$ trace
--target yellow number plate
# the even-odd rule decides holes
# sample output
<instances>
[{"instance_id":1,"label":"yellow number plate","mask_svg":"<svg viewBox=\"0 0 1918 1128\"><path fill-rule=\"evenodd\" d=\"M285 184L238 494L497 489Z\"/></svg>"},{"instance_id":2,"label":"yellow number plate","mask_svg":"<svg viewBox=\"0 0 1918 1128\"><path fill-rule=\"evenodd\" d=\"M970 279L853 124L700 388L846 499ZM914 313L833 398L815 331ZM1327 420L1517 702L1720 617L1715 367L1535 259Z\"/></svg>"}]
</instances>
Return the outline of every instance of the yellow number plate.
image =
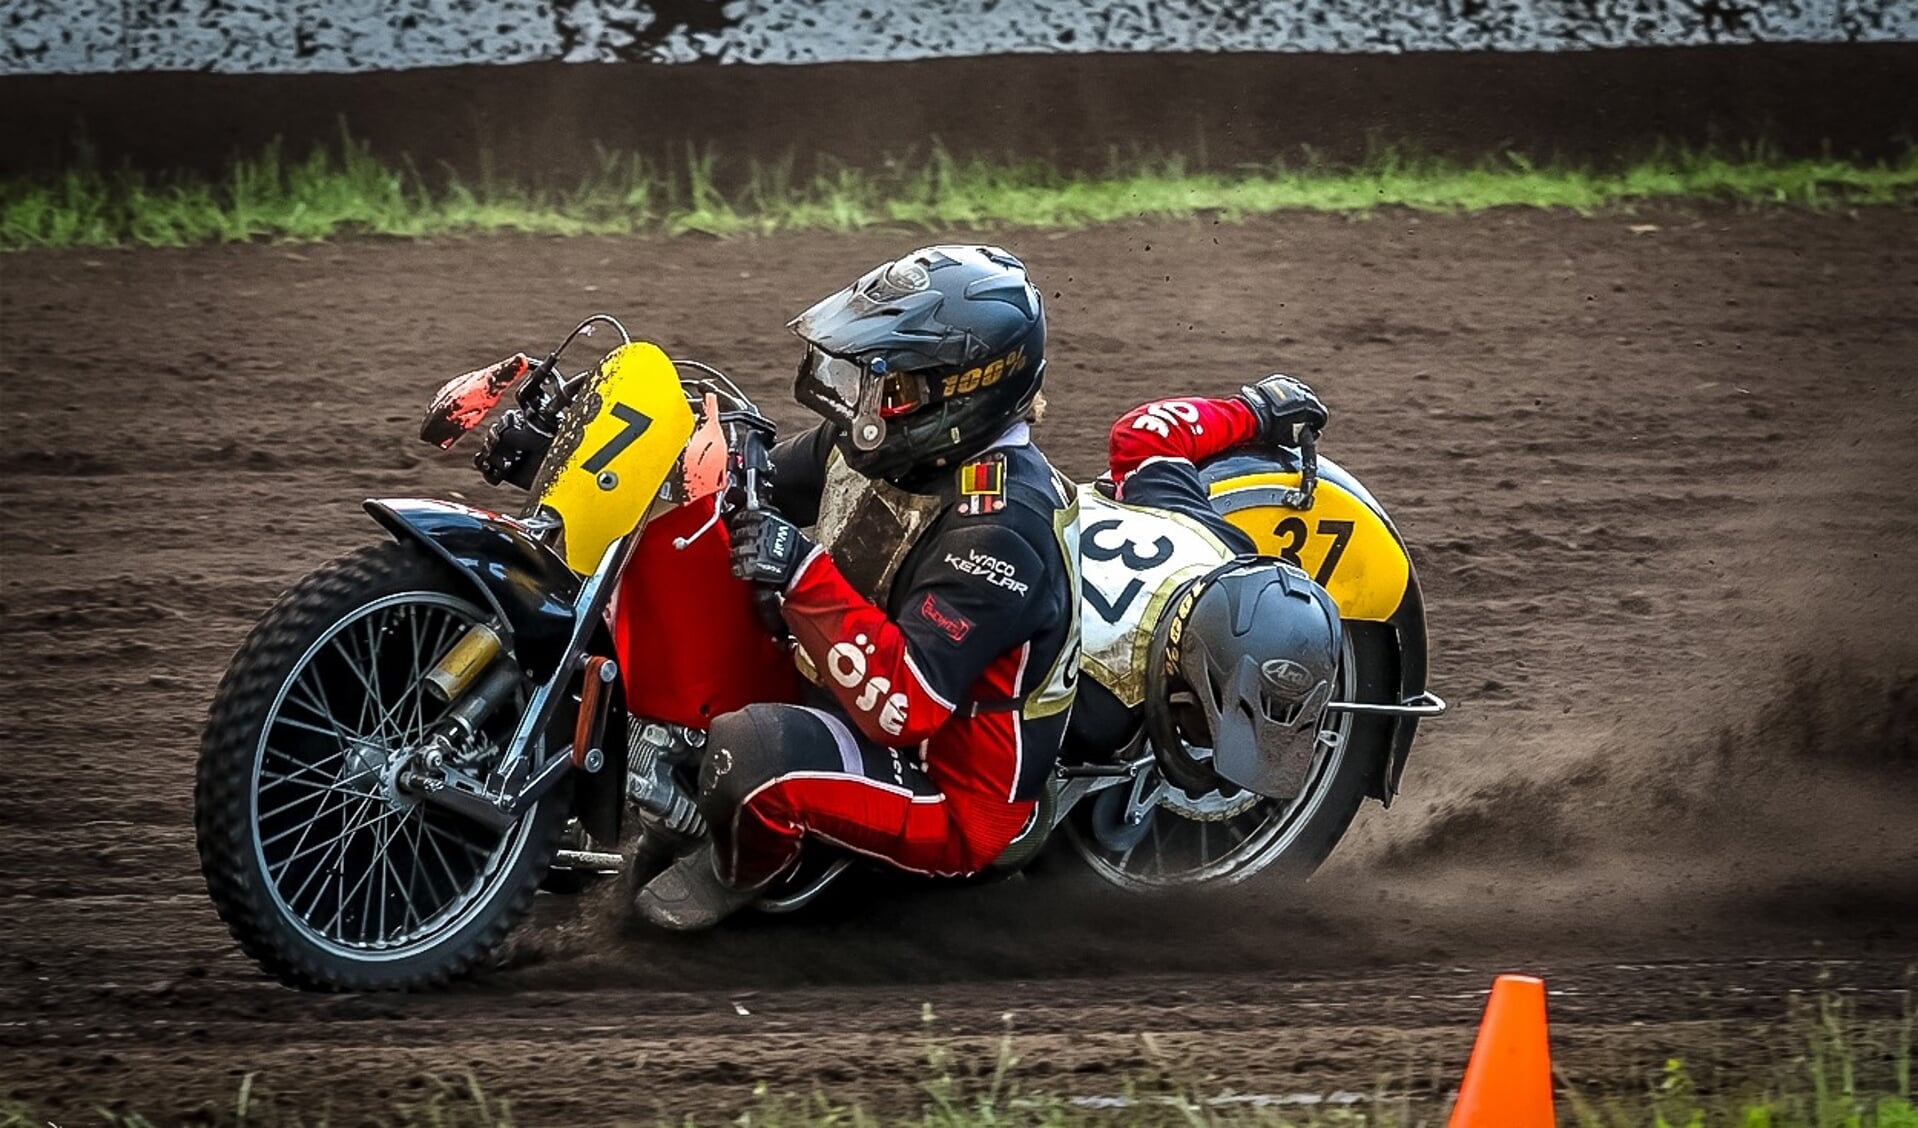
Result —
<instances>
[{"instance_id":1,"label":"yellow number plate","mask_svg":"<svg viewBox=\"0 0 1918 1128\"><path fill-rule=\"evenodd\" d=\"M592 572L612 541L639 526L682 452L695 424L672 362L655 345L635 341L608 354L574 402L564 433L556 439L555 458L564 450L564 461L540 495L540 503L552 509L563 521L567 565L580 574Z\"/></svg>"},{"instance_id":2,"label":"yellow number plate","mask_svg":"<svg viewBox=\"0 0 1918 1128\"><path fill-rule=\"evenodd\" d=\"M1302 477L1297 473L1262 473L1224 480L1212 486L1210 491L1229 522L1248 533L1262 554L1282 558L1302 568L1330 593L1345 619L1386 621L1401 603L1411 574L1409 558L1387 524L1362 500L1328 480L1319 480L1312 510L1300 511L1277 505L1255 505L1233 510L1230 495L1243 491L1297 488Z\"/></svg>"}]
</instances>

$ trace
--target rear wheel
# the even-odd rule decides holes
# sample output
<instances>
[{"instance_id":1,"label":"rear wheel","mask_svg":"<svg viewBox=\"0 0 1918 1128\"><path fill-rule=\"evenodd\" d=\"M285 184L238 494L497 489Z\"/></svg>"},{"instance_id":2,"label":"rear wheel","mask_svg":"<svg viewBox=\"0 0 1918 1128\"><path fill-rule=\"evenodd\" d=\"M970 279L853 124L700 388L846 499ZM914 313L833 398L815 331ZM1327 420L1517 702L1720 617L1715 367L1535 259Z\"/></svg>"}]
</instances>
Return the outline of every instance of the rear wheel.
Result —
<instances>
[{"instance_id":1,"label":"rear wheel","mask_svg":"<svg viewBox=\"0 0 1918 1128\"><path fill-rule=\"evenodd\" d=\"M196 829L203 871L217 909L246 953L283 983L312 990L392 990L437 986L486 962L529 907L563 830L568 806L564 789L549 794L504 833L420 800L404 788L399 777L446 707L426 692L423 676L484 613L455 577L417 545L388 543L351 553L308 576L276 602L243 643L215 697L201 744L196 791ZM488 722L470 748L477 771L498 754L518 711L509 705Z\"/></svg>"},{"instance_id":2,"label":"rear wheel","mask_svg":"<svg viewBox=\"0 0 1918 1128\"><path fill-rule=\"evenodd\" d=\"M1383 718L1341 712L1327 715L1335 738L1320 746L1299 795L1284 800L1242 791L1229 796L1216 791L1194 798L1166 782L1150 767L1136 781L1100 792L1081 804L1065 821L1067 842L1087 867L1114 885L1139 891L1243 882L1263 872L1303 881L1325 860L1352 822L1389 755L1390 724ZM1397 679L1390 630L1378 624L1347 622L1334 700L1388 701ZM1189 749L1197 759L1209 756L1209 750Z\"/></svg>"}]
</instances>

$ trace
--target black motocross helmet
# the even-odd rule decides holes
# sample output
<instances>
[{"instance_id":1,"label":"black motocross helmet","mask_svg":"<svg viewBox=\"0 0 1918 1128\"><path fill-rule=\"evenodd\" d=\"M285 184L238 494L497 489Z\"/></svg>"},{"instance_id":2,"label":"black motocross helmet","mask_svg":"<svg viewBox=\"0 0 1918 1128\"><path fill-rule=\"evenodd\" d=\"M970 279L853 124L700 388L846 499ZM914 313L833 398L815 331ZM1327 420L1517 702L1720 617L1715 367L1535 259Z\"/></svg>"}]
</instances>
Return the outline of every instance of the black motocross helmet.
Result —
<instances>
[{"instance_id":1,"label":"black motocross helmet","mask_svg":"<svg viewBox=\"0 0 1918 1128\"><path fill-rule=\"evenodd\" d=\"M1303 787L1320 740L1320 723L1339 677L1344 629L1336 605L1326 590L1287 562L1243 556L1190 583L1176 596L1172 611L1159 620L1147 649L1145 723L1162 775L1193 797L1226 785L1273 797L1293 797ZM1211 749L1208 759L1191 757L1190 746Z\"/></svg>"},{"instance_id":2,"label":"black motocross helmet","mask_svg":"<svg viewBox=\"0 0 1918 1128\"><path fill-rule=\"evenodd\" d=\"M789 326L809 346L799 368L794 394L800 403L838 426L837 446L851 468L863 475L908 485L979 454L1030 410L1042 386L1046 329L1042 300L1020 260L1000 248L980 245L944 245L925 248L878 267L801 314Z\"/></svg>"}]
</instances>

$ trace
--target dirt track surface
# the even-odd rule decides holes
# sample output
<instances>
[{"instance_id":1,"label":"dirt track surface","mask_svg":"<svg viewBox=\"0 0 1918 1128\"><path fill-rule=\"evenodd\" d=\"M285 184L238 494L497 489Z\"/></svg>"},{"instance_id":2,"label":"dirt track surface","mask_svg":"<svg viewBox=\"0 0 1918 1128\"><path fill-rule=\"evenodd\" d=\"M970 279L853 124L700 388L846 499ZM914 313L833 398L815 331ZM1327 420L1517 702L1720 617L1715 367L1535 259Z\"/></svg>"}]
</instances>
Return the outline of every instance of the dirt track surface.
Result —
<instances>
[{"instance_id":1,"label":"dirt track surface","mask_svg":"<svg viewBox=\"0 0 1918 1128\"><path fill-rule=\"evenodd\" d=\"M1489 975L1522 966L1549 977L1561 1069L1588 1090L1635 1088L1669 1055L1683 1055L1710 1085L1759 1076L1799 1051L1782 1024L1792 992L1848 988L1866 1014L1888 1014L1918 952L1918 551L1918 214L1885 210L1838 217L1712 212L1605 216L1302 218L1005 234L1055 295L1050 451L1076 475L1097 470L1105 425L1132 403L1167 390L1222 391L1277 367L1310 378L1335 411L1325 450L1365 479L1412 543L1430 605L1435 687L1457 710L1421 733L1399 805L1369 809L1313 885L1165 905L1034 882L915 895L817 924L782 922L668 943L610 924L605 906L547 898L505 970L426 998L304 997L260 980L215 921L194 858L189 794L196 735L219 671L253 618L300 572L378 534L356 507L369 494L490 495L468 469L412 440L420 403L443 376L552 339L591 309L614 310L675 353L721 363L778 401L794 356L782 320L837 282L924 239L910 232L750 241L379 243L0 258L1 501L12 520L0 559L0 1090L67 1117L113 1102L167 1117L230 1102L244 1072L290 1104L348 1119L426 1094L419 1074L474 1071L532 1123L737 1112L757 1082L900 1106L924 1076L927 1029L979 1061L1010 1018L1025 1085L1097 1096L1164 1073L1242 1092L1441 1091L1455 1079Z\"/></svg>"}]
</instances>

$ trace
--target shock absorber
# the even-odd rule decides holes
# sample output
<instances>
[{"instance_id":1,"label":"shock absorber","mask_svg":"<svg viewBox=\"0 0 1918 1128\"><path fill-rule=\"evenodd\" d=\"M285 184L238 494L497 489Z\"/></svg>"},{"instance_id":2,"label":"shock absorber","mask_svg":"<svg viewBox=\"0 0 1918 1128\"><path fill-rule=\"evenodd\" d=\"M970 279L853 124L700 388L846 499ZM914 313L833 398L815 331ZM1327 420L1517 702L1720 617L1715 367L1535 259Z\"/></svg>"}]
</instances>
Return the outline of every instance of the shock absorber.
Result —
<instances>
[{"instance_id":1,"label":"shock absorber","mask_svg":"<svg viewBox=\"0 0 1918 1128\"><path fill-rule=\"evenodd\" d=\"M474 624L423 678L427 688L442 702L453 702L480 677L505 650L504 641L496 631L486 624Z\"/></svg>"},{"instance_id":2,"label":"shock absorber","mask_svg":"<svg viewBox=\"0 0 1918 1128\"><path fill-rule=\"evenodd\" d=\"M694 841L704 837L707 829L694 799L676 779L673 769L689 752L703 744L705 735L697 731L649 722L629 725L627 793L647 828L660 830L679 840Z\"/></svg>"}]
</instances>

